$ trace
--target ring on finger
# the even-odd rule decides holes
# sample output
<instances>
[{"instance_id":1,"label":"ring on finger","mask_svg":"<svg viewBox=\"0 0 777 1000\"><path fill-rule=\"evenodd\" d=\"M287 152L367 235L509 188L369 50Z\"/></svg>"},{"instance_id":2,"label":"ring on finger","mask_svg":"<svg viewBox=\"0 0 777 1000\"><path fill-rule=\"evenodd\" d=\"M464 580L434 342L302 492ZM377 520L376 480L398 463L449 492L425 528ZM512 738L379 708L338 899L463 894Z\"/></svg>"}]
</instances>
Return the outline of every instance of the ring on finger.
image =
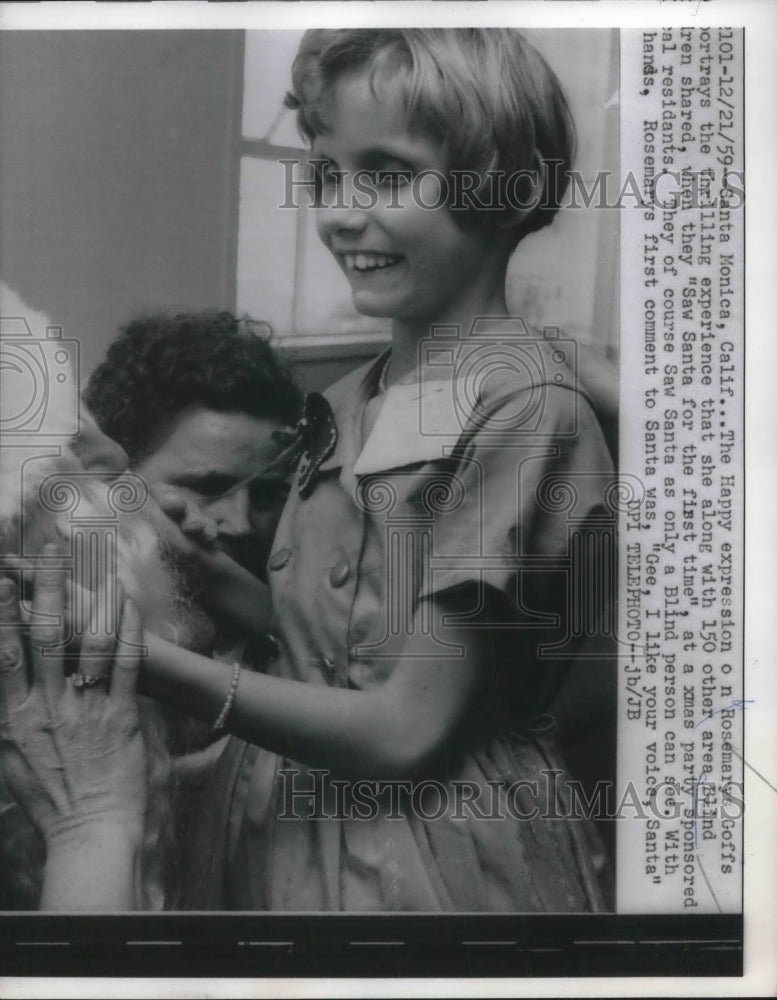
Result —
<instances>
[{"instance_id":1,"label":"ring on finger","mask_svg":"<svg viewBox=\"0 0 777 1000\"><path fill-rule=\"evenodd\" d=\"M102 683L108 684L108 676L94 675L78 672L73 675L73 687L79 691L96 686Z\"/></svg>"}]
</instances>

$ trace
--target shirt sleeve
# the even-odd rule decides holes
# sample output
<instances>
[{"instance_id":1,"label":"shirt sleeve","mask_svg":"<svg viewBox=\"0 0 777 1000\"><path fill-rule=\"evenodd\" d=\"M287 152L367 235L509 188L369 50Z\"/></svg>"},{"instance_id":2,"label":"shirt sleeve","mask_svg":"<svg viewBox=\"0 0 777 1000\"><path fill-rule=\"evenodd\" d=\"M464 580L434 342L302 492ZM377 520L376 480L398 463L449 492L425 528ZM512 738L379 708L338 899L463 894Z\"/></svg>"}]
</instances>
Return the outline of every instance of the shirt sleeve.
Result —
<instances>
[{"instance_id":1,"label":"shirt sleeve","mask_svg":"<svg viewBox=\"0 0 777 1000\"><path fill-rule=\"evenodd\" d=\"M614 605L616 517L609 501L615 479L609 453L598 423L584 397L574 390L547 385L536 404L536 420L530 422L530 400L521 392L496 400L463 435L444 508L433 519L431 555L424 569L419 599L433 597L466 584L472 605L468 620L490 631L489 642L509 643L511 664L522 663L523 715L543 709L556 692L570 662L581 654L595 656L597 644L605 646L604 634L610 629Z\"/></svg>"}]
</instances>

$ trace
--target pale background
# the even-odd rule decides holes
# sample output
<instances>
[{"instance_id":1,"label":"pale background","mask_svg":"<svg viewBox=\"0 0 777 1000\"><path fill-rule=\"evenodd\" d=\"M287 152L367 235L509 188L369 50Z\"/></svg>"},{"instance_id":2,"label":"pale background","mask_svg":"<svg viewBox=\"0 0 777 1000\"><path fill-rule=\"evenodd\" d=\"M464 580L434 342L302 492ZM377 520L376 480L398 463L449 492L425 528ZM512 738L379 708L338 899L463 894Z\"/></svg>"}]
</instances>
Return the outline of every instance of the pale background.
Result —
<instances>
[{"instance_id":1,"label":"pale background","mask_svg":"<svg viewBox=\"0 0 777 1000\"><path fill-rule=\"evenodd\" d=\"M0 31L0 270L7 285L79 343L83 379L95 368L121 324L141 312L222 307L271 321L278 343L287 347L305 388L322 388L379 349L383 328L353 312L344 279L318 242L310 210L278 210L282 179L277 153L301 148L291 114L281 107L301 31L187 30L74 30ZM617 211L563 211L548 230L526 238L510 270L510 305L534 325L554 325L617 356ZM588 181L597 169L617 169L617 33L609 29L530 32L560 77L569 94L580 137L579 167Z\"/></svg>"}]
</instances>

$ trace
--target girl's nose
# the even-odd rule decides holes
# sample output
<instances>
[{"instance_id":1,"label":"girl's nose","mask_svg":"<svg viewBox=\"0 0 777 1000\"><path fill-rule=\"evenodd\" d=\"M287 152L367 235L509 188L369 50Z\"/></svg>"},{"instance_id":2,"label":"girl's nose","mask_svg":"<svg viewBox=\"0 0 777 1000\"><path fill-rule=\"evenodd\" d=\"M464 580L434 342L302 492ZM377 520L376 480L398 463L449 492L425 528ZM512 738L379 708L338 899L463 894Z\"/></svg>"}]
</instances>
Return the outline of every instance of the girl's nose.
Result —
<instances>
[{"instance_id":1,"label":"girl's nose","mask_svg":"<svg viewBox=\"0 0 777 1000\"><path fill-rule=\"evenodd\" d=\"M368 211L365 207L363 192L360 199L348 173L344 171L339 178L337 186L326 190L323 194L322 202L317 211L317 224L321 235L348 234L360 233L366 226L368 219Z\"/></svg>"}]
</instances>

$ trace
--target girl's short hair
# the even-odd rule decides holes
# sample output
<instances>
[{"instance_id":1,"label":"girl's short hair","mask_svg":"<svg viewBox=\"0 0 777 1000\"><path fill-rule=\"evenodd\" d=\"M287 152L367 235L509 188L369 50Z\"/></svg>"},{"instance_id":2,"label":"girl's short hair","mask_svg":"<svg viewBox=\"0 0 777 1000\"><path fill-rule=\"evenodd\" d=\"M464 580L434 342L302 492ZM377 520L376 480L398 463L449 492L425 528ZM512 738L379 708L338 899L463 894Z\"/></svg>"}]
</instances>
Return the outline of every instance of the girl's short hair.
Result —
<instances>
[{"instance_id":1,"label":"girl's short hair","mask_svg":"<svg viewBox=\"0 0 777 1000\"><path fill-rule=\"evenodd\" d=\"M575 127L561 83L539 52L515 29L451 28L447 29L313 29L305 33L292 69L292 90L286 97L286 105L296 111L299 130L308 141L328 131L334 85L343 74L367 69L374 96L397 92L404 104L410 128L440 143L446 151L449 177L455 172L476 174L469 205L475 207L476 217L504 222L505 213L477 207L496 205L494 181L504 184L514 177L513 186L501 190L506 211L517 204L536 206L517 228L516 240L549 224L561 204L575 150ZM521 173L539 169L542 186L530 203L510 196L511 191L526 192L520 181Z\"/></svg>"}]
</instances>

